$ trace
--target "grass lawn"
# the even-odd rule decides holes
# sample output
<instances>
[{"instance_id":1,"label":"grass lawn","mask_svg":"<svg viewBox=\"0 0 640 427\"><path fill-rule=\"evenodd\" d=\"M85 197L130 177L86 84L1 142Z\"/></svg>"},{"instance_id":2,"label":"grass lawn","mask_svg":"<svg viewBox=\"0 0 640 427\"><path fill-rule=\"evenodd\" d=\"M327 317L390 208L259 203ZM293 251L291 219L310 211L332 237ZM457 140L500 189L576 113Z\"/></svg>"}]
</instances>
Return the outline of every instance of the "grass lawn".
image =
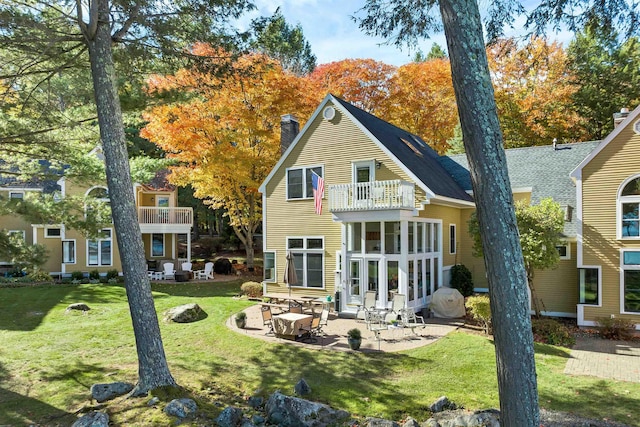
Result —
<instances>
[{"instance_id":1,"label":"grass lawn","mask_svg":"<svg viewBox=\"0 0 640 427\"><path fill-rule=\"evenodd\" d=\"M159 315L169 307L196 301L208 315L204 320L190 324L160 324L166 352L173 375L185 389L185 395L196 398L204 417L214 418L227 404L243 405L247 397L260 389L266 395L278 389L291 395L294 384L303 376L314 390L310 398L362 416L377 416L398 420L409 414L422 422L428 415L427 406L443 394L467 408L498 407L495 361L492 342L485 337L461 332L452 334L432 345L400 353L378 354L311 350L253 339L225 328L227 317L252 303L230 298L238 293L241 281L214 284L198 283L152 284ZM59 285L0 289L0 425L71 425L77 413L92 407L89 389L93 383L120 381L136 382L137 360L125 293L123 287L107 285ZM536 345L540 405L545 408L573 412L588 417L613 419L640 427L640 384L563 375L568 350L554 346ZM171 421L158 409L146 407L147 399L128 399L120 398L105 405L114 425L168 425ZM65 313L66 305L85 301L92 309L87 313Z\"/></svg>"}]
</instances>

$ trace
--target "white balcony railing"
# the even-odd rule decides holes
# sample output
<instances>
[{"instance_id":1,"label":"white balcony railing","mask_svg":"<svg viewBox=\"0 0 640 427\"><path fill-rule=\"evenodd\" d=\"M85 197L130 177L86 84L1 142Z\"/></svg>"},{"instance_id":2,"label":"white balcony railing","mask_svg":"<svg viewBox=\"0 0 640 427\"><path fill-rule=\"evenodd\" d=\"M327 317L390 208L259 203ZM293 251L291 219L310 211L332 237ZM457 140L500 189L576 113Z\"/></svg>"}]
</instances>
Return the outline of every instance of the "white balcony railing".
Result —
<instances>
[{"instance_id":1,"label":"white balcony railing","mask_svg":"<svg viewBox=\"0 0 640 427\"><path fill-rule=\"evenodd\" d=\"M178 225L193 225L193 208L188 207L160 208L156 207L138 207L138 220L140 224L155 224Z\"/></svg>"},{"instance_id":2,"label":"white balcony railing","mask_svg":"<svg viewBox=\"0 0 640 427\"><path fill-rule=\"evenodd\" d=\"M329 203L330 211L336 212L390 209L415 209L415 188L413 183L399 180L391 180L389 181L377 181L360 183L329 185Z\"/></svg>"}]
</instances>

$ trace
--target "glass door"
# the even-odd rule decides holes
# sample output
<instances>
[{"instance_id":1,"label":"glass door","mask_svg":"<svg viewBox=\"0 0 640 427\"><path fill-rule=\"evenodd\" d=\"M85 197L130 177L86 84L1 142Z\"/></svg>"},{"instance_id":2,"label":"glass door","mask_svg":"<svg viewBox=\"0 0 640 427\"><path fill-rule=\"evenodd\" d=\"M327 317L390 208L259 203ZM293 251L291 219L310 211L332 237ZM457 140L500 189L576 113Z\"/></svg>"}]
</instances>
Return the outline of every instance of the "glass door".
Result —
<instances>
[{"instance_id":1,"label":"glass door","mask_svg":"<svg viewBox=\"0 0 640 427\"><path fill-rule=\"evenodd\" d=\"M159 218L161 223L169 223L169 196L157 196L156 201L157 199L157 205L159 214Z\"/></svg>"},{"instance_id":2,"label":"glass door","mask_svg":"<svg viewBox=\"0 0 640 427\"><path fill-rule=\"evenodd\" d=\"M374 179L374 171L373 162L368 161L366 162L353 163L353 183L356 184L355 195L356 205L360 206L362 204L366 205L370 197L371 187L370 189L370 184Z\"/></svg>"},{"instance_id":3,"label":"glass door","mask_svg":"<svg viewBox=\"0 0 640 427\"><path fill-rule=\"evenodd\" d=\"M349 283L348 283L346 299L348 305L357 305L362 304L363 300L362 279L362 260L358 259L351 259L349 263Z\"/></svg>"}]
</instances>

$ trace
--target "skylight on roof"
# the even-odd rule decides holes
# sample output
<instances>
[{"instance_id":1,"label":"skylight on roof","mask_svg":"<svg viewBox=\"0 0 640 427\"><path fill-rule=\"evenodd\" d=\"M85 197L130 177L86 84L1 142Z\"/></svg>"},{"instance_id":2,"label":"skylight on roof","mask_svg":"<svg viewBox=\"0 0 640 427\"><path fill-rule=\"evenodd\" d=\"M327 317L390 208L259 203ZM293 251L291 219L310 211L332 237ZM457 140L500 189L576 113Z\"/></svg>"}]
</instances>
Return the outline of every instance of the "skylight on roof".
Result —
<instances>
[{"instance_id":1,"label":"skylight on roof","mask_svg":"<svg viewBox=\"0 0 640 427\"><path fill-rule=\"evenodd\" d=\"M400 136L401 141L406 145L417 155L421 157L423 156L421 152L409 141L401 137Z\"/></svg>"}]
</instances>

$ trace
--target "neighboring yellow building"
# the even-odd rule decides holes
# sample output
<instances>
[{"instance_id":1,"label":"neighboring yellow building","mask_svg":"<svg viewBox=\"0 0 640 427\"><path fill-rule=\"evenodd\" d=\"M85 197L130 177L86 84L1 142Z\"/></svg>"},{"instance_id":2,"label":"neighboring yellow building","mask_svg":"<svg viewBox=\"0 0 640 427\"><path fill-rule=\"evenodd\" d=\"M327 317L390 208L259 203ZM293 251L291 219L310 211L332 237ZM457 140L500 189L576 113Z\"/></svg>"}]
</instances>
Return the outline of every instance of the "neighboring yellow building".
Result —
<instances>
[{"instance_id":1,"label":"neighboring yellow building","mask_svg":"<svg viewBox=\"0 0 640 427\"><path fill-rule=\"evenodd\" d=\"M571 174L576 182L578 206L577 213L578 220L577 263L579 274L579 303L577 307L578 322L582 325L595 325L598 318L621 317L640 324L640 133L640 106L630 113L624 111L618 114L616 127L591 154L584 159Z\"/></svg>"},{"instance_id":2,"label":"neighboring yellow building","mask_svg":"<svg viewBox=\"0 0 640 427\"><path fill-rule=\"evenodd\" d=\"M440 287L449 285L449 269L456 264L465 264L472 272L477 292L486 292L488 288L483 260L472 256L472 240L469 236L467 223L475 208L465 156L439 156L419 137L396 127L332 95L328 95L298 134L296 121L290 116L283 116L283 155L259 189L263 195L263 245L265 269L264 286L266 292L289 292L284 280L285 254L292 253L299 282L291 288L291 293L323 297L335 295L337 311L342 315L354 315L367 290L377 290L377 307L389 307L391 290L407 295L407 306L417 311L429 305L431 295ZM584 277L579 236L581 230L579 193L569 174L592 150L601 148L598 142L506 149L510 179L515 199L534 203L551 196L566 211L564 245L558 247L562 259L555 269L536 272L534 285L543 304L543 315L575 317L582 323L578 278ZM321 214L317 213L313 191L317 176L325 183ZM607 307L611 315L614 307ZM640 238L635 238L640 249Z\"/></svg>"},{"instance_id":3,"label":"neighboring yellow building","mask_svg":"<svg viewBox=\"0 0 640 427\"><path fill-rule=\"evenodd\" d=\"M78 231L69 229L63 224L32 224L17 216L0 216L0 227L11 233L19 233L30 243L43 245L47 248L48 258L42 269L56 276L66 276L75 271L89 272L95 270L104 273L110 270L122 271L114 227L110 226L104 228L99 239L88 239ZM176 265L184 261L190 260L191 230L193 223L192 207L177 207L177 190L166 181L166 170L157 174L150 184L134 184L134 190L139 223L145 249L145 254L152 268L160 266L163 261L174 261ZM0 196L12 198L22 198L29 192L56 192L59 198L75 195L97 198L109 203L107 186L82 187L74 184L63 177L56 182L22 183L12 180L5 180L0 183ZM10 263L0 260L0 269L6 271L11 268Z\"/></svg>"}]
</instances>

